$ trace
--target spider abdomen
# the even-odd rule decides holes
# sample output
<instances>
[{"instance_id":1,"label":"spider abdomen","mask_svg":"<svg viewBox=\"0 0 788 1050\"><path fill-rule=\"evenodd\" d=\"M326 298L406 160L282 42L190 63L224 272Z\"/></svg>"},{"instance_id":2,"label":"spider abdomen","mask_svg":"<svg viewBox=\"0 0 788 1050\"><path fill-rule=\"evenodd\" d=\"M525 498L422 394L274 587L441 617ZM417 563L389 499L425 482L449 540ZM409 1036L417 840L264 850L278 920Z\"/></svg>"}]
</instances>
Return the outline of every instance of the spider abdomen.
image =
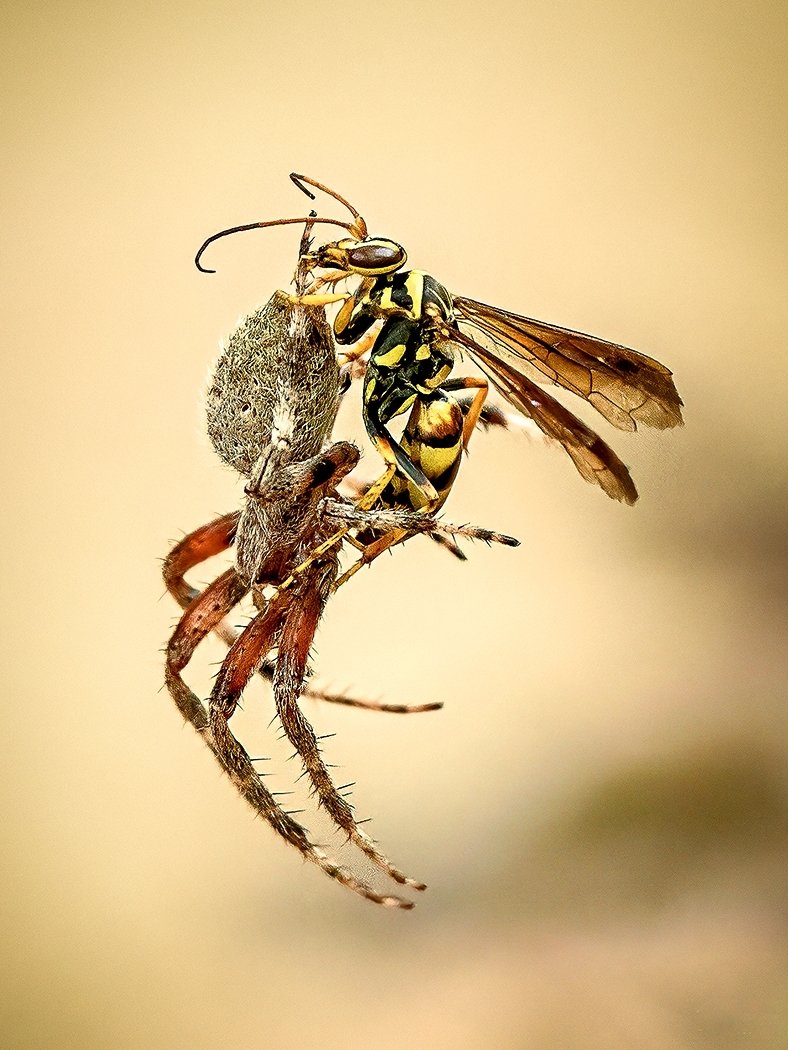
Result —
<instances>
[{"instance_id":1,"label":"spider abdomen","mask_svg":"<svg viewBox=\"0 0 788 1050\"><path fill-rule=\"evenodd\" d=\"M321 308L304 306L294 311L289 297L283 292L276 292L266 304L246 317L232 334L220 353L206 396L207 426L209 437L219 457L245 477L250 477L263 450L280 442L287 443L295 461L317 454L332 426L339 395L339 371L329 327Z\"/></svg>"}]
</instances>

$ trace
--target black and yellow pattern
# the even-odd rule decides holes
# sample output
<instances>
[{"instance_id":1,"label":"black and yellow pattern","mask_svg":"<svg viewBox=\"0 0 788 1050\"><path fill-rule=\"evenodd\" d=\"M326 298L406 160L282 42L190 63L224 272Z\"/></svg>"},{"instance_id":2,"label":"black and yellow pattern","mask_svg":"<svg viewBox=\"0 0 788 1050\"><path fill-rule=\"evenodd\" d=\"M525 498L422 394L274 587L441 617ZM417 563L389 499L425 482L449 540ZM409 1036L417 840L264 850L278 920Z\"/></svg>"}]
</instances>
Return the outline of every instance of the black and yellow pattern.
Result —
<instances>
[{"instance_id":1,"label":"black and yellow pattern","mask_svg":"<svg viewBox=\"0 0 788 1050\"><path fill-rule=\"evenodd\" d=\"M344 302L335 321L336 340L344 346L358 345L344 355L349 362L371 350L364 394L364 418L368 433L388 467L362 500L369 509L398 471L433 510L442 500L414 450L411 456L405 446L413 434L400 445L386 428L390 420L406 411L425 410L415 425L423 435L429 425L428 401L461 388L475 390L463 424L464 447L481 416L488 379L449 380L454 348L467 352L507 401L568 454L581 476L615 499L631 504L637 500L637 490L626 466L601 437L542 387L551 383L590 403L612 426L633 432L643 425L662 430L682 424L682 404L669 369L657 361L628 347L449 293L438 281L421 271L405 270L406 249L386 237L370 237L365 219L345 197L309 176L291 173L291 180L313 200L312 186L349 210L350 220L319 217L313 212L306 218L284 218L228 228L207 239L196 255L197 267L206 248L217 239L244 230L303 222L338 227L346 232L341 239L314 249L302 247L298 271L326 270L298 299L320 307L339 301ZM315 293L352 275L362 279L353 296Z\"/></svg>"},{"instance_id":2,"label":"black and yellow pattern","mask_svg":"<svg viewBox=\"0 0 788 1050\"><path fill-rule=\"evenodd\" d=\"M396 464L397 471L381 498L396 497L396 504L433 511L443 503L457 471L462 448L462 414L456 402L442 389L451 372L455 358L444 334L446 325L454 319L449 291L428 274L415 270L382 274L373 281L365 281L341 309L333 327L338 344L350 346L366 335L377 321L384 321L374 340L364 382L363 413L368 433L389 464ZM410 410L412 414L401 442L395 442L386 428L390 420ZM442 480L451 476L448 486Z\"/></svg>"}]
</instances>

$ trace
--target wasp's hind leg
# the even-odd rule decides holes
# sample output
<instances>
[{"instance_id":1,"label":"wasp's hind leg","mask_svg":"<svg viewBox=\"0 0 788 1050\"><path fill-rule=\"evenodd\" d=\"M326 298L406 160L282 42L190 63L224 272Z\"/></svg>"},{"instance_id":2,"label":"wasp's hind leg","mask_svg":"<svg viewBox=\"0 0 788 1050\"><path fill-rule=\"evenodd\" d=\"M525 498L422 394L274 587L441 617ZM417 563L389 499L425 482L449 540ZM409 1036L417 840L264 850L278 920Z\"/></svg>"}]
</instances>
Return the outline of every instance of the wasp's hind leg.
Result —
<instances>
[{"instance_id":1,"label":"wasp's hind leg","mask_svg":"<svg viewBox=\"0 0 788 1050\"><path fill-rule=\"evenodd\" d=\"M489 390L489 384L486 379L477 377L461 377L445 381L442 385L442 390L449 391L472 389L477 390L469 402L462 403L460 407L464 415L463 432L463 447L467 453L470 438L479 422Z\"/></svg>"}]
</instances>

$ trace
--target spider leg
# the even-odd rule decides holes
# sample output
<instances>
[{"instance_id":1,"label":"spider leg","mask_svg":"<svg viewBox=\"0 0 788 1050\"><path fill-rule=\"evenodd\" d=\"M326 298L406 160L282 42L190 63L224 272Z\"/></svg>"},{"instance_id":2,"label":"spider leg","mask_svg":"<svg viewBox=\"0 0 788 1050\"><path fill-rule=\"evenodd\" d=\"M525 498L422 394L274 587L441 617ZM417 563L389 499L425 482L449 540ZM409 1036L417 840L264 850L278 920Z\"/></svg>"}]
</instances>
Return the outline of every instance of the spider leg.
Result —
<instances>
[{"instance_id":1,"label":"spider leg","mask_svg":"<svg viewBox=\"0 0 788 1050\"><path fill-rule=\"evenodd\" d=\"M308 699L365 710L387 713L402 714L422 713L439 710L444 706L442 702L432 702L414 705L387 703L351 697L341 694L331 693L307 683L300 694ZM276 662L275 656L266 659L258 669L258 673L269 682L273 681Z\"/></svg>"},{"instance_id":2,"label":"spider leg","mask_svg":"<svg viewBox=\"0 0 788 1050\"><path fill-rule=\"evenodd\" d=\"M439 542L444 542L451 550L459 549L450 537L463 536L489 543L494 542L509 546L519 546L519 541L507 535L474 525L456 526L419 511L388 509L360 511L355 507L336 500L326 500L324 505L326 516L352 523L347 527L383 529L384 535L370 543L361 546L361 555L335 582L334 589L338 588L353 576L363 566L369 564L386 550L417 532L426 532ZM459 557L464 557L459 550Z\"/></svg>"},{"instance_id":3,"label":"spider leg","mask_svg":"<svg viewBox=\"0 0 788 1050\"><path fill-rule=\"evenodd\" d=\"M455 541L448 537L433 533L430 534L430 537L437 545L442 547L448 551L457 558L462 561L467 561L467 556Z\"/></svg>"},{"instance_id":4,"label":"spider leg","mask_svg":"<svg viewBox=\"0 0 788 1050\"><path fill-rule=\"evenodd\" d=\"M343 695L330 694L307 685L302 691L301 695L308 698L371 711L399 714L406 714L421 713L438 710L443 707L443 702L432 702L415 705L384 703L347 697Z\"/></svg>"},{"instance_id":5,"label":"spider leg","mask_svg":"<svg viewBox=\"0 0 788 1050\"><path fill-rule=\"evenodd\" d=\"M275 642L283 621L293 603L292 591L275 595L264 611L253 619L231 646L216 679L209 703L209 744L240 793L252 807L276 832L328 875L364 898L381 905L411 909L414 903L393 895L380 895L346 869L334 863L310 839L305 829L281 808L274 797L264 786L245 750L230 731L229 722L243 690L265 654Z\"/></svg>"},{"instance_id":6,"label":"spider leg","mask_svg":"<svg viewBox=\"0 0 788 1050\"><path fill-rule=\"evenodd\" d=\"M165 682L172 697L182 714L199 732L204 733L208 726L208 719L204 705L182 679L181 674L189 662L200 642L219 625L222 619L247 593L248 588L240 579L235 570L230 568L191 601L171 636L167 649L165 669Z\"/></svg>"},{"instance_id":7,"label":"spider leg","mask_svg":"<svg viewBox=\"0 0 788 1050\"><path fill-rule=\"evenodd\" d=\"M184 609L201 593L185 581L185 574L198 564L227 549L233 544L240 516L240 511L234 511L218 518L188 534L170 551L164 561L162 570L165 584L169 592Z\"/></svg>"},{"instance_id":8,"label":"spider leg","mask_svg":"<svg viewBox=\"0 0 788 1050\"><path fill-rule=\"evenodd\" d=\"M279 642L279 651L274 678L274 696L278 713L286 735L300 756L320 802L334 821L372 862L398 883L420 890L426 889L424 884L408 877L394 867L356 823L349 803L337 790L321 757L315 733L300 709L297 702L306 678L308 655L325 601L330 593L336 565L330 564L314 571L295 592L288 592L292 597L284 621Z\"/></svg>"},{"instance_id":9,"label":"spider leg","mask_svg":"<svg viewBox=\"0 0 788 1050\"><path fill-rule=\"evenodd\" d=\"M240 513L235 511L222 516L190 533L171 549L163 564L164 582L169 592L184 610L203 592L189 584L184 575L192 568L231 547L234 541ZM398 714L419 713L441 709L443 705L439 703L412 705L381 703L329 693L308 685L303 694L317 700L367 710ZM222 619L213 630L229 648L238 636L239 632ZM258 673L269 681L273 680L274 661L265 661L258 669ZM172 687L179 693L186 688L184 684L175 682ZM187 707L191 706L187 693L183 692L181 700Z\"/></svg>"}]
</instances>

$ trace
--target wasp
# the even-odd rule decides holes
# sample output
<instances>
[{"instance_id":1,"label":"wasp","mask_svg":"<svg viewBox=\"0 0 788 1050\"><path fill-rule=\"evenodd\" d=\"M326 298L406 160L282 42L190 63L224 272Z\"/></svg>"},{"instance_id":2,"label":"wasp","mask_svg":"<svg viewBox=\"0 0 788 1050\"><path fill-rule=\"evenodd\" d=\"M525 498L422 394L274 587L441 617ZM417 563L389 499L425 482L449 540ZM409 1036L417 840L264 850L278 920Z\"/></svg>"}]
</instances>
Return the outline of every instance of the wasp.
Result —
<instances>
[{"instance_id":1,"label":"wasp","mask_svg":"<svg viewBox=\"0 0 788 1050\"><path fill-rule=\"evenodd\" d=\"M366 222L356 208L335 191L307 176L291 173L292 182L314 200L310 187L328 195L350 211L350 220L316 220L344 228L348 235L314 249L302 260L306 268L317 275L305 293L305 301L323 304L341 302L332 330L347 362L369 353L363 383L363 419L369 436L387 467L362 497L359 507L403 503L426 514L433 514L445 501L456 477L462 452L481 417L490 382L511 405L568 454L581 476L614 499L633 505L639 495L627 467L605 441L539 384L553 384L587 401L615 428L633 432L641 425L663 430L682 424L682 403L668 368L642 353L603 339L500 309L448 291L436 278L420 270L408 270L405 247L386 237L370 236ZM206 247L220 237L244 230L304 220L280 219L234 227L209 237L197 254L197 266ZM455 360L464 350L480 368L482 377L452 377ZM342 295L320 291L350 277L360 278L354 292ZM402 440L395 439L388 424L409 412ZM398 540L391 535L376 542L366 561ZM458 392L472 390L471 400L463 405Z\"/></svg>"}]
</instances>

